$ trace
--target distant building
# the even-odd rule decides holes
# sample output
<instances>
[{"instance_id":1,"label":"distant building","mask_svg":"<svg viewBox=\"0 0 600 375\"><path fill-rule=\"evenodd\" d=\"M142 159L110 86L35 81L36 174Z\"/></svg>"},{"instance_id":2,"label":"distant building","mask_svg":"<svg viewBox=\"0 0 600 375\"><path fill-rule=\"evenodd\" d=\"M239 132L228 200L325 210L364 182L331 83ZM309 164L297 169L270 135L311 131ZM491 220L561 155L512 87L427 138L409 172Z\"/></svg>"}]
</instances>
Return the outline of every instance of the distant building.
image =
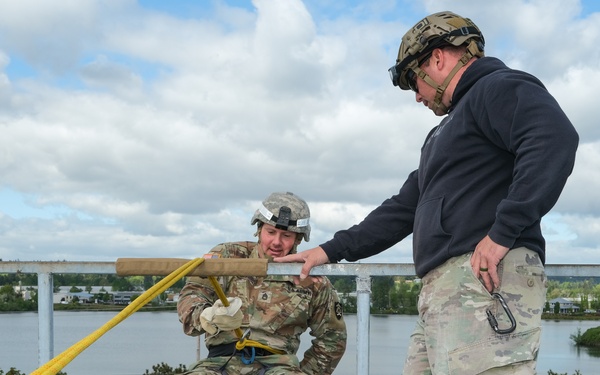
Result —
<instances>
[{"instance_id":1,"label":"distant building","mask_svg":"<svg viewBox=\"0 0 600 375\"><path fill-rule=\"evenodd\" d=\"M121 304L128 305L131 301L134 295L135 296L139 296L143 293L142 292L136 291L122 291L118 292L114 292L113 295L113 303L116 304Z\"/></svg>"},{"instance_id":2,"label":"distant building","mask_svg":"<svg viewBox=\"0 0 600 375\"><path fill-rule=\"evenodd\" d=\"M168 293L166 299L165 303L177 303L179 299L179 293Z\"/></svg>"},{"instance_id":3,"label":"distant building","mask_svg":"<svg viewBox=\"0 0 600 375\"><path fill-rule=\"evenodd\" d=\"M95 300L94 295L107 293L112 294L112 286L94 286L90 287L82 286L74 286L82 292L71 292L72 286L60 286L55 289L57 291L53 293L53 304L67 304L73 302L75 297L81 303L97 303L96 298ZM85 290L88 289L89 291Z\"/></svg>"},{"instance_id":4,"label":"distant building","mask_svg":"<svg viewBox=\"0 0 600 375\"><path fill-rule=\"evenodd\" d=\"M576 305L571 301L565 298L556 298L547 302L549 302L551 312L554 311L554 308L557 303L559 306L559 313L564 314L568 313L577 312L580 310L580 306Z\"/></svg>"},{"instance_id":5,"label":"distant building","mask_svg":"<svg viewBox=\"0 0 600 375\"><path fill-rule=\"evenodd\" d=\"M85 286L74 286L78 289L88 292L92 294L96 294L107 293L112 294L112 286L93 286L89 287ZM56 288L55 287L56 293L69 293L72 287L73 286L60 286ZM85 290L89 288L91 290Z\"/></svg>"},{"instance_id":6,"label":"distant building","mask_svg":"<svg viewBox=\"0 0 600 375\"><path fill-rule=\"evenodd\" d=\"M31 299L32 297L32 291L37 291L37 286L22 286L20 282L19 281L19 285L13 287L15 293L20 294L22 298L26 301Z\"/></svg>"}]
</instances>

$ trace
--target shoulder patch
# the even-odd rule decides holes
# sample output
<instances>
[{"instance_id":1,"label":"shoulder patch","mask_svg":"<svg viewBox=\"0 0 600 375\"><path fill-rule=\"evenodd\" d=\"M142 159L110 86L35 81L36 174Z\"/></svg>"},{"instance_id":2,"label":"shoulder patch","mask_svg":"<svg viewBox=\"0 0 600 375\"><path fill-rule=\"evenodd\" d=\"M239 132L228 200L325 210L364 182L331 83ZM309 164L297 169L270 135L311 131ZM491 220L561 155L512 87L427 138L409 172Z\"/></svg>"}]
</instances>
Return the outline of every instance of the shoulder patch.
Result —
<instances>
[{"instance_id":1,"label":"shoulder patch","mask_svg":"<svg viewBox=\"0 0 600 375\"><path fill-rule=\"evenodd\" d=\"M336 302L335 301L334 306L335 315L338 320L342 319L343 314L343 310L342 306L340 302Z\"/></svg>"},{"instance_id":2,"label":"shoulder patch","mask_svg":"<svg viewBox=\"0 0 600 375\"><path fill-rule=\"evenodd\" d=\"M209 259L220 258L220 254L210 253L206 253L208 254L204 254L203 257L205 259Z\"/></svg>"}]
</instances>

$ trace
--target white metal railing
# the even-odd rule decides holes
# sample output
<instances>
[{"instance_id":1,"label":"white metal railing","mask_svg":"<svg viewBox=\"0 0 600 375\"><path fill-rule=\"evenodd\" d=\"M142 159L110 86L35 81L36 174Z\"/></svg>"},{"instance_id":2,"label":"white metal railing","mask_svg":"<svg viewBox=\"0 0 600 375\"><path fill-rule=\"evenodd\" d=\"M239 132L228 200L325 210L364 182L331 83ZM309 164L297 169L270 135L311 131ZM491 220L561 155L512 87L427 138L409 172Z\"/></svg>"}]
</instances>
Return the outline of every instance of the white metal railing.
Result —
<instances>
[{"instance_id":1,"label":"white metal railing","mask_svg":"<svg viewBox=\"0 0 600 375\"><path fill-rule=\"evenodd\" d=\"M116 262L53 262L33 261L29 262L15 261L0 262L0 273L29 273L38 275L38 302L39 328L38 357L39 365L43 365L54 357L53 307L53 274L75 273L82 274L116 274ZM355 276L357 288L357 342L356 351L357 375L369 375L369 354L370 338L369 334L370 312L371 277L378 276L415 276L414 264L400 263L385 264L377 263L339 263L317 266L312 269L311 275L339 276ZM593 265L546 265L546 274L551 276L600 277L600 264ZM302 265L297 263L269 263L267 271L268 275L298 275Z\"/></svg>"}]
</instances>

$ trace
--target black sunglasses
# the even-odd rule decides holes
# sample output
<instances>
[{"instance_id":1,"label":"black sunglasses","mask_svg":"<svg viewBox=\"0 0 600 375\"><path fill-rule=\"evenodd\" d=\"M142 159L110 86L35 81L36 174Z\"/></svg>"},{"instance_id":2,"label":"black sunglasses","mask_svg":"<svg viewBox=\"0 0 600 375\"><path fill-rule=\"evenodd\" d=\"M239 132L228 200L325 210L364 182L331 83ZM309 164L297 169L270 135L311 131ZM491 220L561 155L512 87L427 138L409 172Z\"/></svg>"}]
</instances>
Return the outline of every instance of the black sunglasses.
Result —
<instances>
[{"instance_id":1,"label":"black sunglasses","mask_svg":"<svg viewBox=\"0 0 600 375\"><path fill-rule=\"evenodd\" d=\"M406 77L407 77L407 83L410 89L416 93L418 93L417 81L417 77L415 73L412 69L408 69Z\"/></svg>"},{"instance_id":2,"label":"black sunglasses","mask_svg":"<svg viewBox=\"0 0 600 375\"><path fill-rule=\"evenodd\" d=\"M417 78L416 73L412 69L408 69L407 74L406 72L407 83L410 89L416 93L418 93ZM399 69L400 65L395 65L388 69L391 79L394 86L400 86L401 69ZM424 63L430 58L432 53L430 52L419 59L418 66L420 66Z\"/></svg>"}]
</instances>

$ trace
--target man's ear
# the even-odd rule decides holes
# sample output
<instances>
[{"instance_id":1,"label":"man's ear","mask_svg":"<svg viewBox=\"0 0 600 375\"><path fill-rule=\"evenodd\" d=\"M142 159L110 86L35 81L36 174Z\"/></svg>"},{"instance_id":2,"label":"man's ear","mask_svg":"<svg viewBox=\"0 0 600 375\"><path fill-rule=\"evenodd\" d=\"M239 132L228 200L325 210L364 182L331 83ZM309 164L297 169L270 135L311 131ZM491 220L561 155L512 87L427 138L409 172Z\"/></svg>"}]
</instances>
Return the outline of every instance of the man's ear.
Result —
<instances>
[{"instance_id":1,"label":"man's ear","mask_svg":"<svg viewBox=\"0 0 600 375\"><path fill-rule=\"evenodd\" d=\"M431 63L435 64L436 68L440 69L442 68L445 61L445 56L442 49L438 48L437 48L433 50L430 60Z\"/></svg>"}]
</instances>

